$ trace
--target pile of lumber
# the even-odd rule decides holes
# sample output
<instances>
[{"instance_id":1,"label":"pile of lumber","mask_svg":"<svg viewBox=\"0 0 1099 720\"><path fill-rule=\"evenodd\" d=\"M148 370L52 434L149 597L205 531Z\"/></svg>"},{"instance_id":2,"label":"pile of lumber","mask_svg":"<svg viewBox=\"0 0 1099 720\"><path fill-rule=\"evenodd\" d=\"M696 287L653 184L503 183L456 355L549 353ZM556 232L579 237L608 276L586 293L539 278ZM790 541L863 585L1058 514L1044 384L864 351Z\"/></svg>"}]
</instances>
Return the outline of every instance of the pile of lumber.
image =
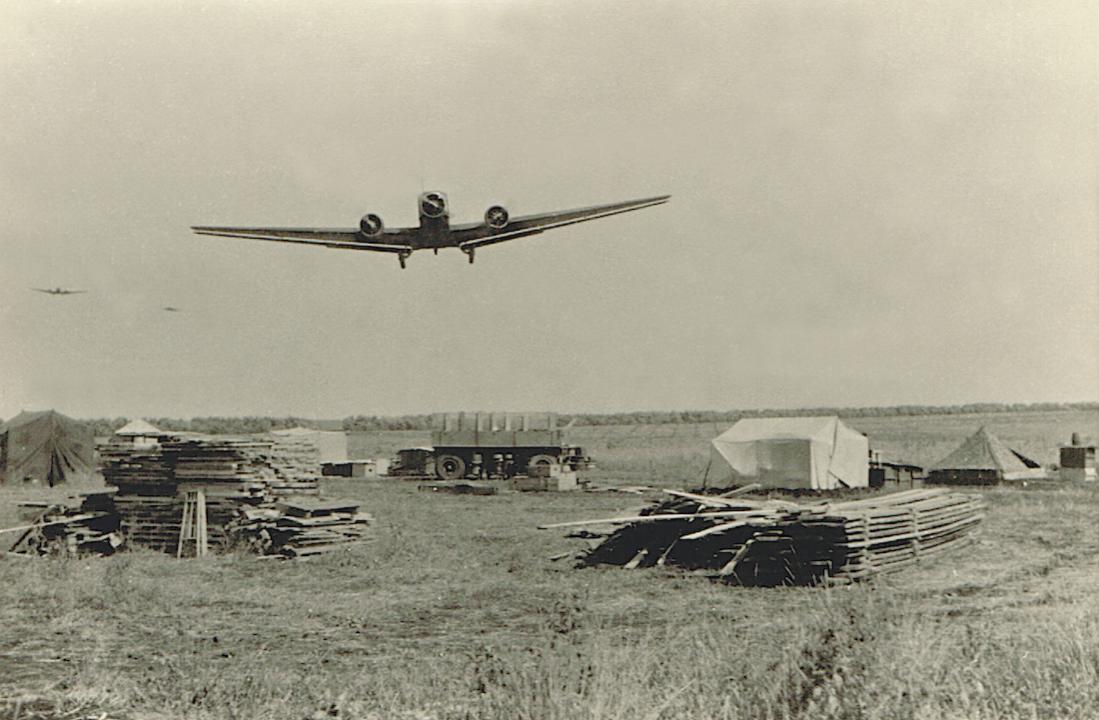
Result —
<instances>
[{"instance_id":1,"label":"pile of lumber","mask_svg":"<svg viewBox=\"0 0 1099 720\"><path fill-rule=\"evenodd\" d=\"M278 496L301 495L317 495L319 491L319 481L321 465L320 449L310 435L268 434L266 438L271 442L271 446L265 455L274 472L274 477L271 482L271 489Z\"/></svg>"},{"instance_id":2,"label":"pile of lumber","mask_svg":"<svg viewBox=\"0 0 1099 720\"><path fill-rule=\"evenodd\" d=\"M240 507L236 517L226 528L235 542L263 555L297 558L315 556L370 539L369 529L372 519L370 515L359 511L359 504L342 501L321 501L309 498L297 500L280 501L272 507Z\"/></svg>"},{"instance_id":3,"label":"pile of lumber","mask_svg":"<svg viewBox=\"0 0 1099 720\"><path fill-rule=\"evenodd\" d=\"M286 438L276 438L270 449L263 452L262 455L273 471L273 475L268 481L270 491L277 497L284 497L308 495L315 496L319 494L320 463L316 459L318 454L314 445L309 451L304 451L298 443Z\"/></svg>"},{"instance_id":4,"label":"pile of lumber","mask_svg":"<svg viewBox=\"0 0 1099 720\"><path fill-rule=\"evenodd\" d=\"M951 492L945 489L920 489L852 501L800 505L783 500L703 495L666 490L673 497L627 517L553 524L546 527L578 527L582 536L602 540L580 558L583 565L613 564L629 568L662 565L709 571L728 582L764 586L854 581L876 573L899 570L970 542L983 516L983 501L979 495ZM607 534L593 529L604 525L621 526Z\"/></svg>"},{"instance_id":5,"label":"pile of lumber","mask_svg":"<svg viewBox=\"0 0 1099 720\"><path fill-rule=\"evenodd\" d=\"M110 506L119 518L121 530L129 543L156 550L172 553L176 553L182 522L184 495L161 496L149 495L115 494L109 501ZM240 500L221 496L206 496L207 537L210 547L226 547L230 541L225 527L236 515Z\"/></svg>"},{"instance_id":6,"label":"pile of lumber","mask_svg":"<svg viewBox=\"0 0 1099 720\"><path fill-rule=\"evenodd\" d=\"M262 500L266 498L275 473L263 455L271 450L271 443L251 439L231 437L197 436L167 442L162 445L162 451L168 457L173 468L175 483L182 489L188 485L190 490L201 484L208 497L231 498L241 500L252 498Z\"/></svg>"},{"instance_id":7,"label":"pile of lumber","mask_svg":"<svg viewBox=\"0 0 1099 720\"><path fill-rule=\"evenodd\" d=\"M211 546L224 546L230 541L225 527L237 517L239 506L260 506L302 495L316 495L318 491L317 466L286 445L280 447L274 439L189 434L173 437L149 448L120 442L100 447L103 474L107 484L117 489L113 494L84 500L92 510L113 513L119 518L120 530L130 543L175 553L179 537L185 494L201 489L205 497L208 539Z\"/></svg>"},{"instance_id":8,"label":"pile of lumber","mask_svg":"<svg viewBox=\"0 0 1099 720\"><path fill-rule=\"evenodd\" d=\"M117 491L85 497L83 506L88 509L113 513L118 517L120 530L128 543L166 552L175 552L178 544L185 496L188 491L202 490L206 498L208 541L214 547L224 545L228 539L224 526L234 518L238 503L258 504L272 499L271 481L276 475L261 455L271 444L239 438L190 435L167 440L153 447L139 447L124 443L115 443L100 449L104 480Z\"/></svg>"},{"instance_id":9,"label":"pile of lumber","mask_svg":"<svg viewBox=\"0 0 1099 720\"><path fill-rule=\"evenodd\" d=\"M216 436L196 436L164 443L163 452L170 457L175 479L181 485L193 480L207 485L207 493L240 498L290 497L296 495L316 495L318 491L318 465L302 455L293 444L282 440Z\"/></svg>"},{"instance_id":10,"label":"pile of lumber","mask_svg":"<svg viewBox=\"0 0 1099 720\"><path fill-rule=\"evenodd\" d=\"M123 544L124 539L120 529L117 515L102 511L71 507L59 504L48 506L31 524L3 529L0 533L19 533L11 547L11 552L18 554L37 555L53 555L74 557L86 554L110 555Z\"/></svg>"},{"instance_id":11,"label":"pile of lumber","mask_svg":"<svg viewBox=\"0 0 1099 720\"><path fill-rule=\"evenodd\" d=\"M168 485L173 483L173 469L168 458L163 454L159 445L148 447L138 447L129 442L122 443L116 442L98 447L101 465L100 469L107 484L126 489Z\"/></svg>"}]
</instances>

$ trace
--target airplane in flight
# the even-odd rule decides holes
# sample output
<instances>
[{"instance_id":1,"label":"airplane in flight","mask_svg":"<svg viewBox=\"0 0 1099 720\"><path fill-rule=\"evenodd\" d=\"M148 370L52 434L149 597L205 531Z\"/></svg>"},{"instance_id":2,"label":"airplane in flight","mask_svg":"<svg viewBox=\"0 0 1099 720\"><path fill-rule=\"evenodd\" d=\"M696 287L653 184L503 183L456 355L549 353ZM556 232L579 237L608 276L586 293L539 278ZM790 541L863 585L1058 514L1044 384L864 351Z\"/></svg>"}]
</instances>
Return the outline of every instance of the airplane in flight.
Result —
<instances>
[{"instance_id":1,"label":"airplane in flight","mask_svg":"<svg viewBox=\"0 0 1099 720\"><path fill-rule=\"evenodd\" d=\"M161 309L166 312L182 312L181 308L176 307L172 306L166 306Z\"/></svg>"},{"instance_id":2,"label":"airplane in flight","mask_svg":"<svg viewBox=\"0 0 1099 720\"><path fill-rule=\"evenodd\" d=\"M380 215L369 213L361 217L358 228L340 229L310 228L260 228L192 226L193 232L202 235L295 243L342 249L384 252L397 255L402 269L406 267L406 261L413 251L431 249L437 255L440 248L456 247L468 256L470 264L474 262L475 251L479 248L505 241L538 234L550 229L566 226L662 204L670 200L670 195L513 218L503 205L492 205L485 211L482 222L450 224L448 197L443 192L429 191L421 194L418 200L419 226L407 228L385 228Z\"/></svg>"},{"instance_id":3,"label":"airplane in flight","mask_svg":"<svg viewBox=\"0 0 1099 720\"><path fill-rule=\"evenodd\" d=\"M58 287L56 288L31 288L32 290L53 295L66 295L87 293L87 290L75 290Z\"/></svg>"}]
</instances>

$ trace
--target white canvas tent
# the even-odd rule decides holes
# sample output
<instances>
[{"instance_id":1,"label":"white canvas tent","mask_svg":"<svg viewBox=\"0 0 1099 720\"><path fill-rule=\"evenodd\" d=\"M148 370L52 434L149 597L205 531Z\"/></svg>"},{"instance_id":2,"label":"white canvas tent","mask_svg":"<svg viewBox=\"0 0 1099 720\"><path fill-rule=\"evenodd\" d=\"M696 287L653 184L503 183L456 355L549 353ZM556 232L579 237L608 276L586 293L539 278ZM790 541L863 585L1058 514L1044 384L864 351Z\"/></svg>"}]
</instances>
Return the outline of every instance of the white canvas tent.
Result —
<instances>
[{"instance_id":1,"label":"white canvas tent","mask_svg":"<svg viewBox=\"0 0 1099 720\"><path fill-rule=\"evenodd\" d=\"M316 453L316 460L319 464L339 462L346 462L348 458L348 446L346 433L337 431L323 431L300 427L296 427L283 430L270 431L270 435L274 436L277 442L287 446L292 445L309 448Z\"/></svg>"},{"instance_id":2,"label":"white canvas tent","mask_svg":"<svg viewBox=\"0 0 1099 720\"><path fill-rule=\"evenodd\" d=\"M869 482L869 441L865 436L847 426L834 416L819 417L749 418L740 420L724 433L713 440L708 485L759 483L766 488L803 489L824 490L842 488L867 487Z\"/></svg>"}]
</instances>

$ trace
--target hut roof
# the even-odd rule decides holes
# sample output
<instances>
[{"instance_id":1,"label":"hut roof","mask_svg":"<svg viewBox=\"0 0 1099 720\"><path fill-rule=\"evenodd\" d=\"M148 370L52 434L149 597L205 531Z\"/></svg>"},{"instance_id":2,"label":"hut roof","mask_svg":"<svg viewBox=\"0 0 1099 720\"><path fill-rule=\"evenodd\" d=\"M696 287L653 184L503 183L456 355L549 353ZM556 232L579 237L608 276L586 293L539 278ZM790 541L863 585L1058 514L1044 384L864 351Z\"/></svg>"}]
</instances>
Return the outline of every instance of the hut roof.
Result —
<instances>
[{"instance_id":1,"label":"hut roof","mask_svg":"<svg viewBox=\"0 0 1099 720\"><path fill-rule=\"evenodd\" d=\"M143 419L133 419L113 434L124 437L141 436L160 436L165 434L165 433Z\"/></svg>"}]
</instances>

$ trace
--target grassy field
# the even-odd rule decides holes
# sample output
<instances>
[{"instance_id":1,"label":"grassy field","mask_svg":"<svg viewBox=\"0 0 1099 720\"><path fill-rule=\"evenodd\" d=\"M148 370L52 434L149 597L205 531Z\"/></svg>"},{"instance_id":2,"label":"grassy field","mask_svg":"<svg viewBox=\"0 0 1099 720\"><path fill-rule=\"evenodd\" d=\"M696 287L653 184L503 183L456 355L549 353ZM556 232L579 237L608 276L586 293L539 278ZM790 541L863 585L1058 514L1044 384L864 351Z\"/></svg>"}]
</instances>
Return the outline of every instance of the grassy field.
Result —
<instances>
[{"instance_id":1,"label":"grassy field","mask_svg":"<svg viewBox=\"0 0 1099 720\"><path fill-rule=\"evenodd\" d=\"M559 531L537 531L537 523L628 512L640 499L613 493L455 497L418 493L414 485L392 481L332 481L325 494L358 499L377 518L374 543L305 563L279 563L236 554L181 562L148 551L80 560L0 559L0 694L9 717L221 718L714 718L1099 718L1099 490L1055 484L983 490L989 509L978 544L929 564L848 589L739 589L671 570L578 569L549 557L579 547ZM680 485L705 467L707 432L665 428L592 428L589 443L607 482L652 479ZM946 450L981 424L974 418L870 419L854 425L914 453ZM1095 417L984 418L1004 438L1048 462L1044 445L1096 426ZM13 502L32 491L6 490L0 499L4 527L14 523ZM379 453L419 442L404 433L373 439Z\"/></svg>"},{"instance_id":2,"label":"grassy field","mask_svg":"<svg viewBox=\"0 0 1099 720\"><path fill-rule=\"evenodd\" d=\"M1099 411L1050 411L920 416L862 417L846 419L846 423L869 436L872 448L881 452L884 458L928 466L944 457L985 424L1009 445L1044 465L1057 462L1057 445L1068 443L1073 430L1099 441ZM709 441L727 429L727 425L707 424L684 424L575 427L568 432L570 441L580 445L595 459L599 469L590 476L599 483L640 483L671 486L700 485L705 477L709 457ZM359 434L350 438L351 451L355 457L390 456L399 448L430 445L430 432L391 431Z\"/></svg>"}]
</instances>

